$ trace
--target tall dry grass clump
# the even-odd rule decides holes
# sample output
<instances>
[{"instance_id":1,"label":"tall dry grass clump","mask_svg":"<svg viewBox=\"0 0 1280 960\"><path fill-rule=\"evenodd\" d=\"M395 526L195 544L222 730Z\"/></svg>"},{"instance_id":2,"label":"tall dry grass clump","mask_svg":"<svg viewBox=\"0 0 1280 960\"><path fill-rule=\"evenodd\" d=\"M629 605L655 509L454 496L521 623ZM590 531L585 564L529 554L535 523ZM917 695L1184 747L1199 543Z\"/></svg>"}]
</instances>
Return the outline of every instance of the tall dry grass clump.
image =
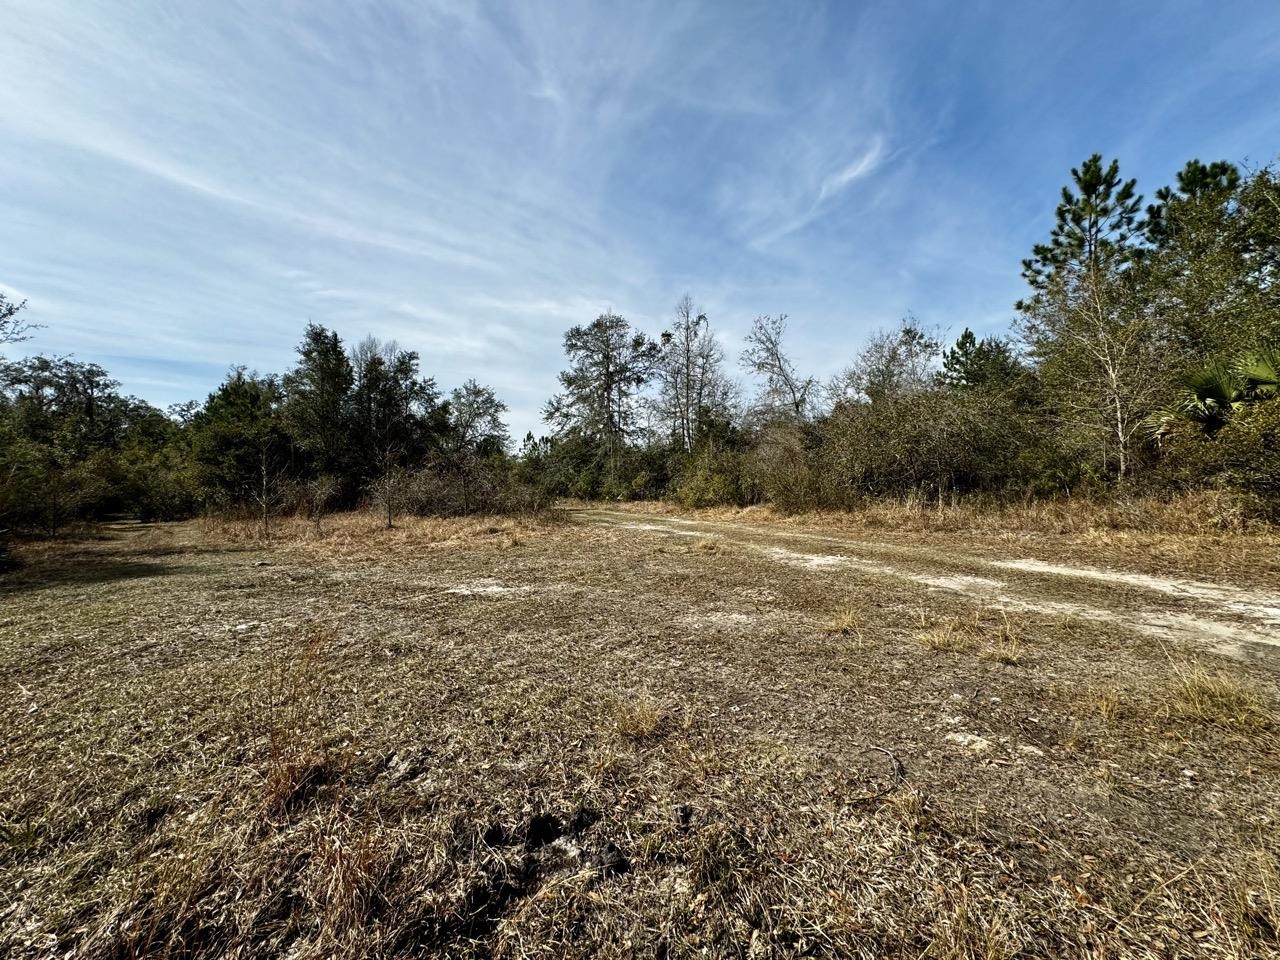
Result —
<instances>
[{"instance_id":1,"label":"tall dry grass clump","mask_svg":"<svg viewBox=\"0 0 1280 960\"><path fill-rule=\"evenodd\" d=\"M1198 663L1184 663L1173 661L1174 678L1168 689L1168 709L1175 717L1214 724L1238 730L1255 732L1269 729L1274 723L1274 714L1257 688L1245 681L1222 670L1209 669Z\"/></svg>"}]
</instances>

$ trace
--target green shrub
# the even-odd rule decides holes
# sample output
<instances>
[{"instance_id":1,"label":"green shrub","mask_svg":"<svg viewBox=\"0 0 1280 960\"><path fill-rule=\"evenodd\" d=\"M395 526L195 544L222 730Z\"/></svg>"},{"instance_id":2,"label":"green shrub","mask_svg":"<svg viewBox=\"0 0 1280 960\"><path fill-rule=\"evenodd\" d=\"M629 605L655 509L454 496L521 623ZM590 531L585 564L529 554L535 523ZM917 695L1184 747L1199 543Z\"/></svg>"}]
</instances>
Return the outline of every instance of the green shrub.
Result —
<instances>
[{"instance_id":1,"label":"green shrub","mask_svg":"<svg viewBox=\"0 0 1280 960\"><path fill-rule=\"evenodd\" d=\"M683 506L691 508L725 505L744 505L746 501L743 485L741 456L734 452L718 453L703 452L691 459L682 474L675 490L675 499Z\"/></svg>"},{"instance_id":2,"label":"green shrub","mask_svg":"<svg viewBox=\"0 0 1280 960\"><path fill-rule=\"evenodd\" d=\"M1214 439L1221 447L1222 480L1228 485L1248 495L1257 502L1260 512L1272 519L1280 519L1280 398L1256 404L1239 411Z\"/></svg>"},{"instance_id":3,"label":"green shrub","mask_svg":"<svg viewBox=\"0 0 1280 960\"><path fill-rule=\"evenodd\" d=\"M1166 481L1183 488L1210 485L1235 491L1245 497L1256 514L1275 520L1280 518L1280 398L1242 407L1211 437L1189 421L1173 423L1163 439L1161 472Z\"/></svg>"}]
</instances>

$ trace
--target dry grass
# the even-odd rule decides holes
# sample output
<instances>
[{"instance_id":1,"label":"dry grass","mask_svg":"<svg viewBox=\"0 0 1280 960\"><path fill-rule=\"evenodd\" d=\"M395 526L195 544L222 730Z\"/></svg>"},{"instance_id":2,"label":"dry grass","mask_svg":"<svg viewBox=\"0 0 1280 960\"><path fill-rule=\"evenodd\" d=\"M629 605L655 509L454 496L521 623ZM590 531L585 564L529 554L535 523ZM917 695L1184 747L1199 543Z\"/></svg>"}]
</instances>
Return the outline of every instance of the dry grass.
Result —
<instances>
[{"instance_id":1,"label":"dry grass","mask_svg":"<svg viewBox=\"0 0 1280 960\"><path fill-rule=\"evenodd\" d=\"M1220 669L1208 669L1198 663L1181 663L1174 661L1174 679L1169 694L1169 708L1174 716L1236 729L1256 731L1269 729L1274 721L1274 714L1268 707L1260 692L1250 684Z\"/></svg>"},{"instance_id":2,"label":"dry grass","mask_svg":"<svg viewBox=\"0 0 1280 960\"><path fill-rule=\"evenodd\" d=\"M980 651L982 656L995 662L1011 666L1020 665L1023 660L1023 640L1025 629L1021 620L1010 615L1007 611L979 608L967 616L950 618L929 624L929 615L920 613L922 629L915 635L917 642L929 650L937 652L961 653Z\"/></svg>"},{"instance_id":3,"label":"dry grass","mask_svg":"<svg viewBox=\"0 0 1280 960\"><path fill-rule=\"evenodd\" d=\"M842 636L861 637L864 621L863 614L854 608L846 607L833 615L823 623L822 628L825 632Z\"/></svg>"},{"instance_id":4,"label":"dry grass","mask_svg":"<svg viewBox=\"0 0 1280 960\"><path fill-rule=\"evenodd\" d=\"M945 621L916 634L916 640L927 649L936 652L967 652L976 648L978 641L970 624L962 622Z\"/></svg>"},{"instance_id":5,"label":"dry grass","mask_svg":"<svg viewBox=\"0 0 1280 960\"><path fill-rule=\"evenodd\" d=\"M1104 723L1113 723L1119 716L1123 701L1121 692L1112 686L1098 691L1094 701L1098 714Z\"/></svg>"},{"instance_id":6,"label":"dry grass","mask_svg":"<svg viewBox=\"0 0 1280 960\"><path fill-rule=\"evenodd\" d=\"M1243 860L1236 888L1234 919L1244 942L1263 942L1280 943L1280 858L1263 846L1258 846Z\"/></svg>"},{"instance_id":7,"label":"dry grass","mask_svg":"<svg viewBox=\"0 0 1280 960\"><path fill-rule=\"evenodd\" d=\"M1001 611L1000 621L988 638L988 646L986 654L989 658L999 663L1011 666L1020 665L1023 657L1023 641L1024 631L1019 621L1012 618L1006 612Z\"/></svg>"},{"instance_id":8,"label":"dry grass","mask_svg":"<svg viewBox=\"0 0 1280 960\"><path fill-rule=\"evenodd\" d=\"M1004 533L1015 531L1078 533L1102 530L1180 534L1198 534L1227 531L1275 538L1275 527L1251 518L1250 505L1231 492L1205 489L1178 494L1172 497L1139 496L1092 500L1077 495L1065 499L1009 501L978 498L949 498L941 504L934 498L919 496L873 498L847 510L811 510L798 513L781 511L767 504L748 507L713 507L690 511L666 503L622 503L616 507L644 513L689 514L710 519L729 519L760 523L775 522L812 527L868 528L889 530Z\"/></svg>"},{"instance_id":9,"label":"dry grass","mask_svg":"<svg viewBox=\"0 0 1280 960\"><path fill-rule=\"evenodd\" d=\"M367 516L329 518L320 537L282 524L267 545L233 527L116 528L94 540L32 546L23 571L0 585L0 955L21 960L78 958L659 957L1276 957L1277 748L1234 724L1188 723L1181 713L1121 709L1103 720L1079 692L1123 688L1143 705L1170 688L1169 663L1136 638L1102 626L1009 615L915 585L790 566L742 549L732 564L639 531L545 519L413 521L386 532ZM920 657L913 633L933 630L966 636L980 656ZM1204 667L1267 699L1268 673L1225 661ZM983 738L990 748L976 755L946 738L952 732ZM1020 670L998 660L1015 642ZM907 612L926 608L919 632Z\"/></svg>"},{"instance_id":10,"label":"dry grass","mask_svg":"<svg viewBox=\"0 0 1280 960\"><path fill-rule=\"evenodd\" d=\"M537 514L506 517L476 516L461 518L398 516L392 529L385 528L385 519L374 512L351 512L327 516L319 531L307 518L291 516L275 518L264 541L257 521L209 518L199 521L201 531L210 541L246 547L285 546L318 558L368 562L425 549L445 549L482 540L501 549L519 548L543 531L565 521L553 510Z\"/></svg>"},{"instance_id":11,"label":"dry grass","mask_svg":"<svg viewBox=\"0 0 1280 960\"><path fill-rule=\"evenodd\" d=\"M618 735L627 740L636 741L643 741L658 737L672 722L672 716L657 703L644 695L629 702L618 704L614 725L614 729Z\"/></svg>"}]
</instances>

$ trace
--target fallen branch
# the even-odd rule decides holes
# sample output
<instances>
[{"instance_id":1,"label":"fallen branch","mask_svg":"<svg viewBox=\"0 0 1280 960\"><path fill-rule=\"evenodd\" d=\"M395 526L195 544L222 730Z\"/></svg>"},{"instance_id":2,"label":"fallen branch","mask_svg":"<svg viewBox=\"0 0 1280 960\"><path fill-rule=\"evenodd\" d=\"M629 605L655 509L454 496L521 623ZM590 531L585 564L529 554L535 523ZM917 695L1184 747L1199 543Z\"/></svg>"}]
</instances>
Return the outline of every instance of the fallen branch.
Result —
<instances>
[{"instance_id":1,"label":"fallen branch","mask_svg":"<svg viewBox=\"0 0 1280 960\"><path fill-rule=\"evenodd\" d=\"M889 795L907 783L907 770L905 765L895 753L885 748L873 745L863 745L860 753L880 753L889 759L892 767L892 781L878 792L854 798L850 802L857 803L873 801Z\"/></svg>"}]
</instances>

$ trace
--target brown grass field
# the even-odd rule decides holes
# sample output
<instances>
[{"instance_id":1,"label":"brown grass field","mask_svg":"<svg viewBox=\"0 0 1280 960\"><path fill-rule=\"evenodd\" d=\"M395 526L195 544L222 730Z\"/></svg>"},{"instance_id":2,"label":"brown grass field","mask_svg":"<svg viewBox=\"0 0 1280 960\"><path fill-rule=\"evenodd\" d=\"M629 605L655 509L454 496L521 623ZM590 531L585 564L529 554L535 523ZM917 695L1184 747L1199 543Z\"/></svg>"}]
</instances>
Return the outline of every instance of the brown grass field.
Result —
<instances>
[{"instance_id":1,"label":"brown grass field","mask_svg":"<svg viewBox=\"0 0 1280 960\"><path fill-rule=\"evenodd\" d=\"M531 519L405 520L389 532L368 514L331 517L320 532L285 520L266 543L236 524L113 525L20 549L23 567L0 580L0 957L688 957L1280 957L1280 540L1266 531L1199 532L1172 507L1162 520L1039 509L995 515L887 508L858 515L779 517L764 509L683 514L662 508L571 508Z\"/></svg>"}]
</instances>

